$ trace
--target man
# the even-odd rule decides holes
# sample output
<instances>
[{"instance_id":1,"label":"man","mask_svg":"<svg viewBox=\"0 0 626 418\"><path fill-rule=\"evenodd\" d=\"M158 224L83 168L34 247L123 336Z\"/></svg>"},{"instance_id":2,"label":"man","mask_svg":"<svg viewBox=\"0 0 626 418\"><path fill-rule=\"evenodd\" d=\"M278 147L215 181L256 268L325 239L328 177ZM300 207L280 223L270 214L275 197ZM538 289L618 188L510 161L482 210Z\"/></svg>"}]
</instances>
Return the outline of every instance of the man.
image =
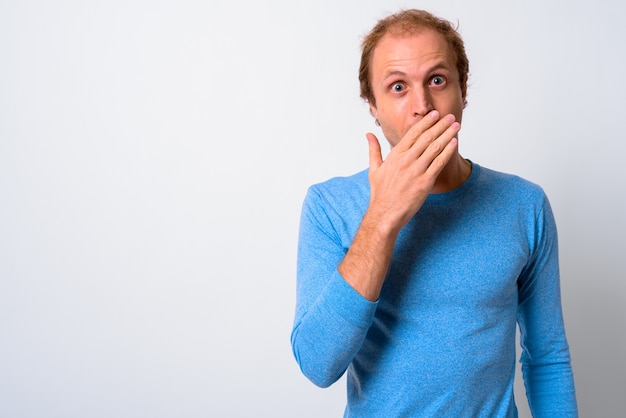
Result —
<instances>
[{"instance_id":1,"label":"man","mask_svg":"<svg viewBox=\"0 0 626 418\"><path fill-rule=\"evenodd\" d=\"M540 187L514 176L492 171L461 157L456 146L467 94L468 62L461 37L449 23L421 10L406 10L381 20L364 39L360 72L361 92L392 148L384 162L377 137L368 133L369 169L347 178L335 178L310 188L303 205L298 253L297 307L291 340L294 354L304 374L321 388L331 385L347 371L348 399L344 416L355 417L516 417L517 411L513 397L516 322L521 329L522 367L530 407L535 417L578 416L568 345L565 336L560 300L556 228L548 200Z\"/></svg>"}]
</instances>

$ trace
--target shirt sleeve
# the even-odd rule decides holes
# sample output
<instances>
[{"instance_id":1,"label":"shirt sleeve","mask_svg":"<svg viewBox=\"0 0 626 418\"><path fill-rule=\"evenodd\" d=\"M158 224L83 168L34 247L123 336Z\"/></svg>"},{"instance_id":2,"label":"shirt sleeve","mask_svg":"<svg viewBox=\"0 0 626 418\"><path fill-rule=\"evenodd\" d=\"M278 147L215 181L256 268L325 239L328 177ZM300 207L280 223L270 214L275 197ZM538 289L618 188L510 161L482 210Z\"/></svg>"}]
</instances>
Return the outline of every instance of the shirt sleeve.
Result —
<instances>
[{"instance_id":1,"label":"shirt sleeve","mask_svg":"<svg viewBox=\"0 0 626 418\"><path fill-rule=\"evenodd\" d=\"M296 303L296 309L291 339L293 353L304 375L319 387L328 387L341 377L360 349L373 320L377 302L370 302L353 289L338 272L337 268L347 250L344 237L343 242L337 229L338 220L334 219L331 212L320 195L310 188L304 202L301 216L298 247Z\"/></svg>"},{"instance_id":2,"label":"shirt sleeve","mask_svg":"<svg viewBox=\"0 0 626 418\"><path fill-rule=\"evenodd\" d=\"M519 300L518 321L520 329L520 340L522 348L521 363L526 392L533 417L578 417L573 374L571 366L570 354L565 332L561 305L557 233L555 222L548 200L544 195L543 205L539 211L531 235L531 250L530 259L519 280Z\"/></svg>"}]
</instances>

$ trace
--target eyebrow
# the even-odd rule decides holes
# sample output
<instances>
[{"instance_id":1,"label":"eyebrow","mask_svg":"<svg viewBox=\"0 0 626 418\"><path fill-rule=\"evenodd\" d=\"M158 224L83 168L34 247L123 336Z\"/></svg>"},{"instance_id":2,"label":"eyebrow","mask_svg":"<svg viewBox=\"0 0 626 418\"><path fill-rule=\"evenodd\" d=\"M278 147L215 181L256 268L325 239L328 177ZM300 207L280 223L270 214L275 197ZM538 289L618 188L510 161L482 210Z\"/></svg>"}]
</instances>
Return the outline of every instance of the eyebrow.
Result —
<instances>
[{"instance_id":1,"label":"eyebrow","mask_svg":"<svg viewBox=\"0 0 626 418\"><path fill-rule=\"evenodd\" d=\"M403 77L407 75L407 74L402 71L397 70L393 70L384 74L383 79L384 80L392 76L399 76Z\"/></svg>"}]
</instances>

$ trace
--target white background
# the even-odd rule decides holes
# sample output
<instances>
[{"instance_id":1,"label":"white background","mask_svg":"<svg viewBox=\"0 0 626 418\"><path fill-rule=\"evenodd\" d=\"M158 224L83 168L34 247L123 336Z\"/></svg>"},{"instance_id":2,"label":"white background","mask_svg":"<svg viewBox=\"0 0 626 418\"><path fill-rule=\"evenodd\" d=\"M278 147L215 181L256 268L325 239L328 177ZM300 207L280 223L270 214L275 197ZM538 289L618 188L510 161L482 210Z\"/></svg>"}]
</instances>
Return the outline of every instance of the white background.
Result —
<instances>
[{"instance_id":1,"label":"white background","mask_svg":"<svg viewBox=\"0 0 626 418\"><path fill-rule=\"evenodd\" d=\"M460 144L462 154L484 166L518 174L542 185L551 199L560 233L564 309L582 416L617 417L626 409L625 264L624 129L626 6L618 1L299 1L147 1L56 1L0 0L0 417L341 417L345 397L343 380L329 389L317 389L300 374L288 344L294 307L295 255L300 206L308 185L332 176L350 174L367 166L366 131L379 133L358 94L359 40L379 18L402 7L423 7L459 24L470 59L470 87ZM527 413L517 385L521 416Z\"/></svg>"}]
</instances>

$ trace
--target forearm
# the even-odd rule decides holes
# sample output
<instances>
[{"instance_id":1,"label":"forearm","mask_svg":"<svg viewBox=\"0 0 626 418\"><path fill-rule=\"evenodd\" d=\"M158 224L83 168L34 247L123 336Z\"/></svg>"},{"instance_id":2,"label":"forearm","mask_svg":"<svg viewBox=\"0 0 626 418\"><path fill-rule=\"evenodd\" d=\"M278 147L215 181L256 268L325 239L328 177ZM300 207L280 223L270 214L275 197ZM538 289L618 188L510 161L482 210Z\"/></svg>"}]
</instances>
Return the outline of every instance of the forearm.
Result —
<instances>
[{"instance_id":1,"label":"forearm","mask_svg":"<svg viewBox=\"0 0 626 418\"><path fill-rule=\"evenodd\" d=\"M291 340L294 355L304 375L317 385L323 387L329 386L341 376L360 349L371 324L378 304L369 301L362 296L345 281L336 268L346 256L348 249L353 241L366 208L354 210L353 219L337 218L333 203L328 201L334 197L323 186L310 189L304 202L300 225L298 248L296 308Z\"/></svg>"},{"instance_id":2,"label":"forearm","mask_svg":"<svg viewBox=\"0 0 626 418\"><path fill-rule=\"evenodd\" d=\"M377 301L389 267L395 243L399 230L398 226L391 225L387 226L380 217L368 211L365 215L353 242L345 257L337 269L346 282L360 294L370 301Z\"/></svg>"},{"instance_id":3,"label":"forearm","mask_svg":"<svg viewBox=\"0 0 626 418\"><path fill-rule=\"evenodd\" d=\"M367 301L344 281L338 273L331 278L319 296L309 308L296 318L291 337L293 353L304 375L315 384L321 387L327 387L339 379L360 349L372 322L377 304Z\"/></svg>"},{"instance_id":4,"label":"forearm","mask_svg":"<svg viewBox=\"0 0 626 418\"><path fill-rule=\"evenodd\" d=\"M292 348L303 373L318 386L325 387L335 382L344 372L362 346L374 316L377 300L389 266L397 234L393 228L384 229L385 222L369 210L363 218L350 247L336 269L323 273L330 276L317 298L295 323L292 335ZM301 250L301 263L308 266L311 258L319 259L319 254L315 257L305 256L308 245ZM317 276L308 271L302 271L300 277ZM318 275L325 269L316 269Z\"/></svg>"},{"instance_id":5,"label":"forearm","mask_svg":"<svg viewBox=\"0 0 626 418\"><path fill-rule=\"evenodd\" d=\"M538 418L545 417L560 417L574 418L578 417L576 396L575 391L573 374L570 362L566 360L561 363L546 364L538 365L523 365L522 368L528 401L529 405L534 417Z\"/></svg>"},{"instance_id":6,"label":"forearm","mask_svg":"<svg viewBox=\"0 0 626 418\"><path fill-rule=\"evenodd\" d=\"M399 144L394 146L383 163L379 141L373 134L367 134L369 149L369 169L370 197L369 205L353 241L345 257L338 268L345 280L358 292L370 301L377 300L388 270L396 240L401 229L419 210L434 187L439 175L453 157L457 163L462 160L457 152L457 142L454 137L460 128L453 115L448 115L440 120L438 112L434 111L410 128ZM463 176L459 171L451 170L458 181Z\"/></svg>"},{"instance_id":7,"label":"forearm","mask_svg":"<svg viewBox=\"0 0 626 418\"><path fill-rule=\"evenodd\" d=\"M401 145L395 146L384 164L377 139L369 133L368 140L370 147L369 190L349 188L360 184L347 184L342 180L336 180L310 190L303 208L298 249L298 272L296 314L291 339L294 354L304 374L318 386L327 386L340 377L360 350L373 320L379 295L390 265L395 242L401 229L419 209L432 189L440 172L456 151L456 142L453 138L459 128L452 116L442 119L434 126L439 117L436 111L430 117L423 119L410 129ZM351 199L342 197L350 189ZM425 131L429 133L419 140Z\"/></svg>"}]
</instances>

